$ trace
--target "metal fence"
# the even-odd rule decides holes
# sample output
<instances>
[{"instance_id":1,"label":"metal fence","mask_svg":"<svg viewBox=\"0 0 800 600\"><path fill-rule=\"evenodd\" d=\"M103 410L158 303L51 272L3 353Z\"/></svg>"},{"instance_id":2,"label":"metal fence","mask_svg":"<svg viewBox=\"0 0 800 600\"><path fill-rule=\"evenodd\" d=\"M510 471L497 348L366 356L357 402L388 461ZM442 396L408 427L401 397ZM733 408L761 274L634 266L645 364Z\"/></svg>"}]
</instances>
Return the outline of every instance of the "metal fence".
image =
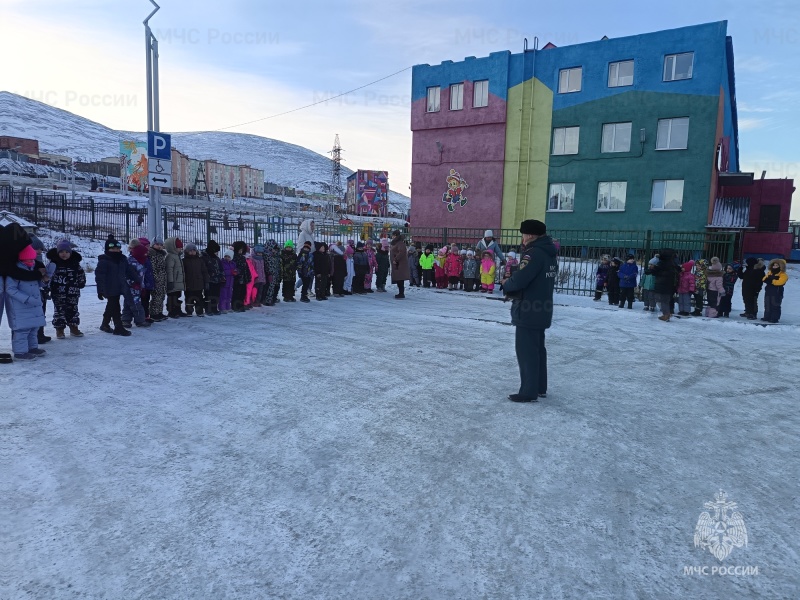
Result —
<instances>
[{"instance_id":1,"label":"metal fence","mask_svg":"<svg viewBox=\"0 0 800 600\"><path fill-rule=\"evenodd\" d=\"M724 263L734 260L735 234L715 232L660 232L649 230L553 230L548 233L559 243L559 277L556 290L566 293L588 295L594 292L594 278L597 264L604 255L623 258L631 253L642 266L663 247L673 249L681 262L691 259L718 257ZM110 234L124 241L147 235L146 208L125 203L88 200L70 201L65 194L16 191L12 194L9 188L0 188L0 209L6 209L32 222L37 226L92 239L104 239ZM164 237L175 236L204 248L209 239L215 239L223 248L240 239L251 245L273 239L281 244L297 238L298 225L283 217L269 217L254 215L233 217L224 212L171 207L163 209ZM319 241L376 240L389 233L395 226L385 223L344 223L315 219L315 236ZM484 229L411 227L402 231L410 243L433 244L436 249L455 242L461 248L473 248L483 237ZM517 229L494 230L496 239L504 252L520 249L521 235Z\"/></svg>"}]
</instances>

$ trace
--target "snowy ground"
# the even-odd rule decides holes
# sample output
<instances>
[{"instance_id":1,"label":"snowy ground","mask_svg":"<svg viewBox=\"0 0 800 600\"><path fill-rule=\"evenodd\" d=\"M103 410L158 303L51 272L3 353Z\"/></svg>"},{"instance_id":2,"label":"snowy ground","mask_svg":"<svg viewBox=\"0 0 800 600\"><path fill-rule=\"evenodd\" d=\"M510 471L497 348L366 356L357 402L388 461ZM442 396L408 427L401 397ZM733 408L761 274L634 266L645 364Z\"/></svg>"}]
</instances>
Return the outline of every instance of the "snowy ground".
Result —
<instances>
[{"instance_id":1,"label":"snowy ground","mask_svg":"<svg viewBox=\"0 0 800 600\"><path fill-rule=\"evenodd\" d=\"M0 365L2 452L5 476L0 481L4 536L0 598L659 598L798 598L798 505L800 276L793 266L784 309L784 325L763 327L737 319L685 319L665 324L640 308L621 310L580 297L558 296L554 326L548 333L550 384L548 398L535 404L513 404L505 398L519 386L507 304L472 295L413 289L402 303L385 294L289 305L214 318L174 320L120 339L97 331L101 305L88 288L82 306L86 338L50 342L47 357L32 364ZM750 539L722 562L692 543L697 520L720 487L739 505ZM704 567L758 567L758 575L685 574L685 568ZM0 351L9 349L9 330L0 328Z\"/></svg>"}]
</instances>

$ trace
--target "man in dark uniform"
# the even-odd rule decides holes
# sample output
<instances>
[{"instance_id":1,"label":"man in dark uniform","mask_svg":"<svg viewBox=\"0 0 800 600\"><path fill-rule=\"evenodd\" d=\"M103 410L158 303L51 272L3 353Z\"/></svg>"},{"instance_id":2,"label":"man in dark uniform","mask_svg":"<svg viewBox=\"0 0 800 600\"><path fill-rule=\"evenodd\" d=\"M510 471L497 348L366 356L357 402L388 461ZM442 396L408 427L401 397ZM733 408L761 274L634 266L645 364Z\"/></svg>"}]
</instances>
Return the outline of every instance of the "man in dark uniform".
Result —
<instances>
[{"instance_id":1,"label":"man in dark uniform","mask_svg":"<svg viewBox=\"0 0 800 600\"><path fill-rule=\"evenodd\" d=\"M552 318L554 287L558 271L557 250L546 230L545 224L537 220L526 220L521 223L520 229L523 245L519 267L512 276L503 280L503 291L512 301L511 313L512 323L516 328L515 347L520 373L521 383L519 393L510 395L509 399L515 402L536 402L539 397L545 398L547 389L547 361L545 343L545 330L551 326Z\"/></svg>"}]
</instances>

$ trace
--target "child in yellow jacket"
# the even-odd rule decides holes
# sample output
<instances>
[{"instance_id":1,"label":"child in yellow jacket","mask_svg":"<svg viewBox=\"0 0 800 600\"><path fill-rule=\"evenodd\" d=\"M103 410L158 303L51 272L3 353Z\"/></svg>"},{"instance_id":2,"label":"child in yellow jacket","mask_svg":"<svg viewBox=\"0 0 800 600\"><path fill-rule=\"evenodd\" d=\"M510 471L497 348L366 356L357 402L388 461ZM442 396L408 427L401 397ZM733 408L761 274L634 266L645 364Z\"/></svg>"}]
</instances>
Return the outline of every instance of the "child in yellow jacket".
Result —
<instances>
[{"instance_id":1,"label":"child in yellow jacket","mask_svg":"<svg viewBox=\"0 0 800 600\"><path fill-rule=\"evenodd\" d=\"M786 272L786 261L781 259L772 259L769 264L766 275L763 279L765 286L765 310L764 317L760 320L772 323L778 323L781 316L781 308L784 292L784 287L788 280L788 276Z\"/></svg>"},{"instance_id":2,"label":"child in yellow jacket","mask_svg":"<svg viewBox=\"0 0 800 600\"><path fill-rule=\"evenodd\" d=\"M491 293L494 289L496 266L494 259L494 253L490 250L486 250L483 254L480 268L481 290L482 293Z\"/></svg>"}]
</instances>

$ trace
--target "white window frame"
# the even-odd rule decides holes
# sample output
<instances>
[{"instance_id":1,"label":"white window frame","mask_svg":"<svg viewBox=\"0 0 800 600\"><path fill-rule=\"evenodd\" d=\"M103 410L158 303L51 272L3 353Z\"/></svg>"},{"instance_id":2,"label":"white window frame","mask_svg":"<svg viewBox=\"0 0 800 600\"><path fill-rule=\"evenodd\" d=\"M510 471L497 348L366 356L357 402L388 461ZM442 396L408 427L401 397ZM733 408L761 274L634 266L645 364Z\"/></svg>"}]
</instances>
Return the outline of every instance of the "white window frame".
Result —
<instances>
[{"instance_id":1,"label":"white window frame","mask_svg":"<svg viewBox=\"0 0 800 600\"><path fill-rule=\"evenodd\" d=\"M680 81L691 79L693 78L694 50L689 52L685 52L665 55L663 68L662 79L665 82ZM676 71L678 59L680 57L687 56L687 54L691 56L692 61L689 67L688 76L684 77L676 77ZM671 58L671 68L667 68L669 63Z\"/></svg>"},{"instance_id":2,"label":"white window frame","mask_svg":"<svg viewBox=\"0 0 800 600\"><path fill-rule=\"evenodd\" d=\"M547 212L573 212L574 210L575 187L576 187L574 182L565 182L563 183L551 183L549 187L549 193L547 205ZM565 186L571 186L571 201L569 202L563 202L570 196L565 193ZM551 208L551 200L554 196L554 195L558 197L558 208ZM566 204L567 208L564 207Z\"/></svg>"},{"instance_id":3,"label":"white window frame","mask_svg":"<svg viewBox=\"0 0 800 600\"><path fill-rule=\"evenodd\" d=\"M582 91L582 66L559 70L558 94L575 93ZM574 83L574 78L577 78L577 89L570 89ZM564 78L566 75L566 84Z\"/></svg>"},{"instance_id":4,"label":"white window frame","mask_svg":"<svg viewBox=\"0 0 800 600\"><path fill-rule=\"evenodd\" d=\"M632 122L618 122L616 123L604 123L601 134L601 153L619 153L630 152L631 139L632 133ZM620 150L615 149L617 145L618 130L619 126L623 126L628 125L629 127L627 148ZM611 141L610 139L611 150L606 150L607 132L611 131Z\"/></svg>"},{"instance_id":5,"label":"white window frame","mask_svg":"<svg viewBox=\"0 0 800 600\"><path fill-rule=\"evenodd\" d=\"M489 79L484 80L477 80L473 82L473 108L488 107L489 83Z\"/></svg>"},{"instance_id":6,"label":"white window frame","mask_svg":"<svg viewBox=\"0 0 800 600\"><path fill-rule=\"evenodd\" d=\"M432 113L439 112L440 108L441 86L431 86L427 88L427 98L426 113ZM432 93L436 94L435 95L435 100L432 105Z\"/></svg>"},{"instance_id":7,"label":"white window frame","mask_svg":"<svg viewBox=\"0 0 800 600\"><path fill-rule=\"evenodd\" d=\"M682 211L682 207L685 188L685 180L654 180L651 193L651 212L678 212ZM670 186L676 187L679 183L680 187L680 208L666 208L666 200ZM659 199L660 203L660 207L654 206L656 199L656 189L659 184L664 184L663 189L663 193Z\"/></svg>"},{"instance_id":8,"label":"white window frame","mask_svg":"<svg viewBox=\"0 0 800 600\"><path fill-rule=\"evenodd\" d=\"M688 148L689 128L689 117L672 117L674 118L659 119L657 125L656 146L656 150L662 151L677 150L685 150ZM686 141L684 146L673 146L673 127L676 121L686 122ZM666 141L662 137L662 123L667 123L666 134Z\"/></svg>"},{"instance_id":9,"label":"white window frame","mask_svg":"<svg viewBox=\"0 0 800 600\"><path fill-rule=\"evenodd\" d=\"M553 138L551 151L552 155L571 155L578 154L579 150L580 136L580 126L573 126L571 127L561 127L553 129ZM574 147L567 148L567 139L571 134L575 134L575 140Z\"/></svg>"},{"instance_id":10,"label":"white window frame","mask_svg":"<svg viewBox=\"0 0 800 600\"><path fill-rule=\"evenodd\" d=\"M634 60L630 60L618 61L609 63L608 80L607 84L609 88L633 86L635 67ZM630 78L630 83L620 83L619 69L622 64L630 64L632 68Z\"/></svg>"},{"instance_id":11,"label":"white window frame","mask_svg":"<svg viewBox=\"0 0 800 600\"><path fill-rule=\"evenodd\" d=\"M596 212L624 212L626 207L627 185L627 181L617 181L615 182L599 182L598 186L597 205ZM618 192L621 190L622 204L622 208L611 208L610 206L614 191L615 185ZM605 205L601 207L601 202Z\"/></svg>"},{"instance_id":12,"label":"white window frame","mask_svg":"<svg viewBox=\"0 0 800 600\"><path fill-rule=\"evenodd\" d=\"M464 83L457 83L455 84L451 84L450 87L449 110L454 111L463 110L463 99Z\"/></svg>"}]
</instances>

